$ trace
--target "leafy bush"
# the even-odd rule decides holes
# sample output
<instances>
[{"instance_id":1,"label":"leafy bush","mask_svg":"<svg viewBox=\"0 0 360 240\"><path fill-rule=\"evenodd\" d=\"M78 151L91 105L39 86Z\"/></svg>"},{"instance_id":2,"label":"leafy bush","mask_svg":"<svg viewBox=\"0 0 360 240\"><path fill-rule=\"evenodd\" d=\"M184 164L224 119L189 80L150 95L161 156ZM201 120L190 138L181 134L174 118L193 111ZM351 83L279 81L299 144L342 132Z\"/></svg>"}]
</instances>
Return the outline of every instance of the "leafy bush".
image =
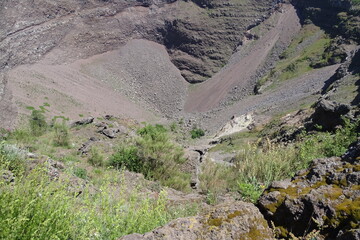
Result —
<instances>
[{"instance_id":1,"label":"leafy bush","mask_svg":"<svg viewBox=\"0 0 360 240\"><path fill-rule=\"evenodd\" d=\"M191 137L193 139L199 138L205 135L205 134L204 130L195 127L195 128L190 131Z\"/></svg>"},{"instance_id":2,"label":"leafy bush","mask_svg":"<svg viewBox=\"0 0 360 240\"><path fill-rule=\"evenodd\" d=\"M37 239L41 240L54 239L71 239L71 233L75 230L73 224L76 218L71 209L71 198L66 194L65 187L55 182L49 182L46 178L46 170L35 172L29 176L21 180L17 180L14 185L3 184L0 179L0 187L1 191L0 200L1 207L0 222L0 239Z\"/></svg>"},{"instance_id":3,"label":"leafy bush","mask_svg":"<svg viewBox=\"0 0 360 240\"><path fill-rule=\"evenodd\" d=\"M183 157L184 153L181 147L173 143L170 139L166 129L161 125L146 125L146 126L138 130L139 137L135 139L134 144L130 144L127 146L122 146L109 158L109 164L117 169L124 167L131 171L142 173L148 179L158 180L163 184L177 189L186 191L190 190L190 175L182 172L179 169L181 164L182 164L186 161Z\"/></svg>"},{"instance_id":4,"label":"leafy bush","mask_svg":"<svg viewBox=\"0 0 360 240\"><path fill-rule=\"evenodd\" d=\"M11 171L13 173L18 176L22 175L22 174L25 170L25 157L23 153L19 152L19 149L18 149L14 146L6 144L6 142L1 142L0 145L0 170L3 169Z\"/></svg>"},{"instance_id":5,"label":"leafy bush","mask_svg":"<svg viewBox=\"0 0 360 240\"><path fill-rule=\"evenodd\" d=\"M48 128L48 125L45 119L45 117L43 113L43 111L33 109L29 120L29 124L32 134L36 136L40 136L44 134Z\"/></svg>"},{"instance_id":6,"label":"leafy bush","mask_svg":"<svg viewBox=\"0 0 360 240\"><path fill-rule=\"evenodd\" d=\"M73 174L78 177L83 179L87 179L88 178L86 169L77 167L75 167L73 171Z\"/></svg>"},{"instance_id":7,"label":"leafy bush","mask_svg":"<svg viewBox=\"0 0 360 240\"><path fill-rule=\"evenodd\" d=\"M240 182L239 181L238 186L240 193L244 199L252 202L255 203L258 199L262 193L263 190L265 186L258 183L256 179L251 180L253 181L247 183L245 182Z\"/></svg>"},{"instance_id":8,"label":"leafy bush","mask_svg":"<svg viewBox=\"0 0 360 240\"><path fill-rule=\"evenodd\" d=\"M88 159L88 162L92 165L96 167L99 167L104 165L104 157L100 152L98 148L92 147L90 151L90 155Z\"/></svg>"},{"instance_id":9,"label":"leafy bush","mask_svg":"<svg viewBox=\"0 0 360 240\"><path fill-rule=\"evenodd\" d=\"M180 166L179 165L184 163L186 159L183 158L184 153L181 147L171 142L165 128L160 125L146 125L146 126L138 130L138 134L142 137L136 139L136 145L138 148L138 156L141 161L143 161L144 170L143 174L148 178L158 180L165 185L179 189L176 185L172 185L176 182L170 179L183 178L188 183L185 187L187 187L179 190L189 190L190 182L190 175L184 174L179 170Z\"/></svg>"},{"instance_id":10,"label":"leafy bush","mask_svg":"<svg viewBox=\"0 0 360 240\"><path fill-rule=\"evenodd\" d=\"M53 127L54 131L54 134L53 143L55 146L68 147L70 146L70 142L69 131L68 126L67 126L64 121L63 123L55 123Z\"/></svg>"},{"instance_id":11,"label":"leafy bush","mask_svg":"<svg viewBox=\"0 0 360 240\"><path fill-rule=\"evenodd\" d=\"M109 159L109 165L113 167L118 170L124 167L131 171L138 172L145 172L148 171L143 168L145 168L144 163L138 156L138 151L137 147L133 146L121 146Z\"/></svg>"}]
</instances>

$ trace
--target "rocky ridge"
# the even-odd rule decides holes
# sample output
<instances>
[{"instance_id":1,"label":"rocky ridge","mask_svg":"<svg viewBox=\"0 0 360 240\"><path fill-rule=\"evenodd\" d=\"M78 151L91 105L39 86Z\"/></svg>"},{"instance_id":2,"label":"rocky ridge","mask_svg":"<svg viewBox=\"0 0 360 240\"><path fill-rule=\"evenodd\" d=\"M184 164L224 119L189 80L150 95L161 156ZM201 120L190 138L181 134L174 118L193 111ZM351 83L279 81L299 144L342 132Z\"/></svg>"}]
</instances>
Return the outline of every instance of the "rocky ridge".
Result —
<instances>
[{"instance_id":1,"label":"rocky ridge","mask_svg":"<svg viewBox=\"0 0 360 240\"><path fill-rule=\"evenodd\" d=\"M188 240L209 239L213 240L222 239L240 239L249 240L258 239L267 240L274 239L271 230L256 207L249 203L240 202L230 204L220 205L213 209L199 216L177 219L162 227L158 228L153 231L143 235L139 234L132 234L119 239L120 240L170 240L175 239Z\"/></svg>"},{"instance_id":2,"label":"rocky ridge","mask_svg":"<svg viewBox=\"0 0 360 240\"><path fill-rule=\"evenodd\" d=\"M286 237L291 233L297 236L302 236L314 230L318 230L327 239L359 239L360 209L360 191L359 187L360 165L359 157L360 155L360 142L358 141L352 145L347 153L341 158L318 159L313 161L309 169L300 171L290 180L272 183L260 198L258 204L261 211L267 220L273 222L277 228L279 236Z\"/></svg>"}]
</instances>

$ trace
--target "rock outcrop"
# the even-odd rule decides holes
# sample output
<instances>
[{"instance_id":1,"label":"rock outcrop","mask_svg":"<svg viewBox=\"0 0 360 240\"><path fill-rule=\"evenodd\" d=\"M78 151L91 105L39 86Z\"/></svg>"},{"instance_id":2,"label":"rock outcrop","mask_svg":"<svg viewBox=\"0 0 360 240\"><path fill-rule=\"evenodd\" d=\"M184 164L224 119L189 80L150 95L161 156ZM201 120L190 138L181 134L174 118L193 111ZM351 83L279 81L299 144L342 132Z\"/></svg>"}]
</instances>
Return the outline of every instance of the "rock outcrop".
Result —
<instances>
[{"instance_id":1,"label":"rock outcrop","mask_svg":"<svg viewBox=\"0 0 360 240\"><path fill-rule=\"evenodd\" d=\"M359 5L355 1L347 0L291 0L292 4L298 8L299 12L302 17L304 22L311 21L320 26L328 30L334 35L342 35L349 39L352 39L359 42L360 40L360 26Z\"/></svg>"},{"instance_id":2,"label":"rock outcrop","mask_svg":"<svg viewBox=\"0 0 360 240\"><path fill-rule=\"evenodd\" d=\"M317 231L327 239L359 239L360 221L360 140L350 148L350 150L341 158L336 157L325 159L320 159L314 160L311 166L308 170L299 171L292 180L273 183L264 193L259 200L258 205L267 220L273 222L277 228L278 234L282 237L287 237L289 233L299 236L303 236L314 230Z\"/></svg>"},{"instance_id":3,"label":"rock outcrop","mask_svg":"<svg viewBox=\"0 0 360 240\"><path fill-rule=\"evenodd\" d=\"M341 104L323 99L320 99L316 104L315 108L315 112L312 116L312 122L320 126L325 130L334 130L336 126L342 125L344 124L344 120L342 117L346 115L351 110L350 106L345 104Z\"/></svg>"},{"instance_id":4,"label":"rock outcrop","mask_svg":"<svg viewBox=\"0 0 360 240\"><path fill-rule=\"evenodd\" d=\"M196 217L190 217L177 219L162 227L156 229L151 232L143 234L133 234L120 238L119 240L193 240L203 239L210 240L219 240L217 239L232 240L238 239L247 240L252 240L256 239L267 240L274 239L271 230L257 208L252 203L237 202L236 203L217 206L212 210Z\"/></svg>"},{"instance_id":5,"label":"rock outcrop","mask_svg":"<svg viewBox=\"0 0 360 240\"><path fill-rule=\"evenodd\" d=\"M195 83L204 81L222 68L226 64L230 57L235 51L237 47L241 45L247 30L251 29L267 19L277 6L275 1L265 0L247 1L237 1L233 0L225 1L194 0L195 4L190 1L187 5L181 1L178 2L181 7L173 18L168 19L163 29L161 30L164 44L168 49L173 63L180 69L183 76L188 82Z\"/></svg>"}]
</instances>

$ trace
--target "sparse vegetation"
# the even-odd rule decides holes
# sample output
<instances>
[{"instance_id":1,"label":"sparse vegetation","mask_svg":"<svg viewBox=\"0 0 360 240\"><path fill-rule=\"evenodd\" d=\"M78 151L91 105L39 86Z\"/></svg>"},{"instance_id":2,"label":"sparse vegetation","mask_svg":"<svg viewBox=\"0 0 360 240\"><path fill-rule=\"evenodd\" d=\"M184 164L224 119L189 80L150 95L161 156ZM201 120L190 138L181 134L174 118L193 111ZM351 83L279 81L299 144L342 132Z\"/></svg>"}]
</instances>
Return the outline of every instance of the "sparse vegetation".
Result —
<instances>
[{"instance_id":1,"label":"sparse vegetation","mask_svg":"<svg viewBox=\"0 0 360 240\"><path fill-rule=\"evenodd\" d=\"M43 111L34 109L31 114L29 121L29 127L30 125L31 133L35 136L40 136L46 132L48 128L48 125L45 119L45 117Z\"/></svg>"},{"instance_id":2,"label":"sparse vegetation","mask_svg":"<svg viewBox=\"0 0 360 240\"><path fill-rule=\"evenodd\" d=\"M55 123L53 127L54 133L54 137L53 142L55 146L68 147L70 146L69 130L67 125L66 124L64 120L62 123Z\"/></svg>"},{"instance_id":3,"label":"sparse vegetation","mask_svg":"<svg viewBox=\"0 0 360 240\"><path fill-rule=\"evenodd\" d=\"M359 134L357 129L359 126L359 122L351 123L348 120L344 127L337 129L334 133L328 132L323 132L303 133L295 144L284 146L271 143L270 140L264 141L260 147L256 142L247 144L236 145L232 147L232 151L237 148L238 154L235 161L236 168L230 168L230 173L224 174L220 181L222 189L231 188L235 191L234 184L234 173L238 184L237 189L245 199L255 202L262 192L264 188L274 181L292 177L296 171L306 168L312 159L335 156L341 156L352 142L354 142ZM209 174L208 178L217 180L215 168L210 171L205 169L206 172L205 176ZM230 140L226 140L222 145L225 151L228 147L226 143ZM266 132L268 127L264 127L263 131ZM211 190L214 195L217 191ZM217 186L214 182L212 187ZM271 122L270 127L275 123ZM238 136L243 137L243 135Z\"/></svg>"},{"instance_id":4,"label":"sparse vegetation","mask_svg":"<svg viewBox=\"0 0 360 240\"><path fill-rule=\"evenodd\" d=\"M90 152L89 156L88 161L91 165L96 167L100 167L104 165L104 157L98 148L94 147L92 147L90 151Z\"/></svg>"},{"instance_id":5,"label":"sparse vegetation","mask_svg":"<svg viewBox=\"0 0 360 240\"><path fill-rule=\"evenodd\" d=\"M270 82L283 81L300 76L307 72L311 71L316 65L329 65L328 61L331 56L328 54L324 54L325 49L329 47L331 40L322 30L314 25L309 24L304 26L296 38L292 42L286 51L283 52L280 57L281 59L273 69L268 74L258 81L256 89L260 89L260 87Z\"/></svg>"}]
</instances>

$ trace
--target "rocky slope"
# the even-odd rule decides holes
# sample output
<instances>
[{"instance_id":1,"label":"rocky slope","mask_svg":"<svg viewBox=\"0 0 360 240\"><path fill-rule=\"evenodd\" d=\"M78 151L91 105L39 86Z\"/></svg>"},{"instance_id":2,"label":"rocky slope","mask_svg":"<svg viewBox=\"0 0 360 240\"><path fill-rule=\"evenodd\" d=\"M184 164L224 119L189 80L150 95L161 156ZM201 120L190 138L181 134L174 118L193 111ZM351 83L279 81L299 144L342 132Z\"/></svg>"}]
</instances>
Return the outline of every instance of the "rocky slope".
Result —
<instances>
[{"instance_id":1,"label":"rocky slope","mask_svg":"<svg viewBox=\"0 0 360 240\"><path fill-rule=\"evenodd\" d=\"M270 16L277 6L275 1L268 0L244 1L239 1L231 0L229 1L194 1L197 5L179 1L179 9L172 19L166 21L165 27L162 31L163 41L165 45L168 49L173 62L181 71L185 79L189 82L194 83L204 81L220 70L227 62L238 46L242 45L246 35L246 31L258 25Z\"/></svg>"},{"instance_id":2,"label":"rocky slope","mask_svg":"<svg viewBox=\"0 0 360 240\"><path fill-rule=\"evenodd\" d=\"M119 239L120 240L157 240L186 239L190 240L205 239L217 240L218 239L226 239L230 240L240 239L249 240L258 239L267 240L274 239L273 234L257 208L256 208L251 204L243 202L237 202L229 204L220 205L213 209L198 216L179 219L175 220L164 226L156 229L149 233L145 233L144 235L136 234L129 235Z\"/></svg>"},{"instance_id":3,"label":"rocky slope","mask_svg":"<svg viewBox=\"0 0 360 240\"><path fill-rule=\"evenodd\" d=\"M8 73L9 69L15 71L15 75L21 75L20 82L34 82L32 70L21 70L17 73L16 67L25 64L38 63L41 69L50 69L49 65L64 65L110 51L117 50L132 39L146 39L165 45L170 55L170 59L180 70L183 77L190 82L200 82L211 76L225 64L242 40L246 30L255 26L267 18L275 7L274 1L266 0L253 2L243 1L218 2L164 1L101 1L97 0L74 2L64 0L55 2L47 1L2 1L0 8L1 14L0 39L1 103L1 108L9 114L0 114L5 127L11 125L19 110L23 114L25 102L36 105L43 100L33 100L34 96L21 93ZM184 99L186 95L183 81L175 68L167 78L175 80L164 85L164 81L151 82L151 88L145 88L137 95L139 83L147 83L147 76L155 66L146 66L153 53L149 50L149 56L129 55L129 62L118 62L111 60L105 74L98 76L98 84L102 85L103 78L108 78L103 82L111 84L100 88L111 88L120 94L109 93L103 96L113 95L117 98L128 98L131 103L140 99L140 107L131 106L147 115L146 108L162 116L169 116L182 109ZM41 83L46 92L57 92L65 99L73 99L85 108L89 104L78 101L79 96L64 89L53 88L49 82L54 81L62 85L66 84L61 78L49 80L47 75L47 81ZM182 89L176 93L168 89L164 93L154 91L162 86L172 86L176 89ZM172 95L181 95L181 99L175 97L175 102L168 107L157 105L171 101ZM118 68L130 68L133 73L119 75ZM91 77L77 83L81 86L96 81ZM164 70L160 66L152 72L154 76L164 74ZM145 44L142 49L134 50L140 52L152 47ZM122 100L120 104L129 107L127 100ZM136 69L142 69L142 65L150 71L141 72ZM88 111L96 114L100 110L90 109ZM94 68L95 72L101 72L103 68L101 69ZM101 104L96 109L107 107ZM52 100L51 105L60 102ZM13 86L7 86L9 81ZM88 99L94 94L88 94ZM158 97L164 94L168 97Z\"/></svg>"},{"instance_id":4,"label":"rocky slope","mask_svg":"<svg viewBox=\"0 0 360 240\"><path fill-rule=\"evenodd\" d=\"M260 209L268 221L272 221L278 229L280 236L285 237L291 232L297 236L302 236L314 230L319 231L327 239L359 239L360 229L359 230L360 218L360 192L359 188L360 164L359 160L360 152L360 141L353 144L348 153L341 158L320 159L314 160L310 168L297 173L295 177L288 181L274 182L264 193L260 199L258 204Z\"/></svg>"}]
</instances>

